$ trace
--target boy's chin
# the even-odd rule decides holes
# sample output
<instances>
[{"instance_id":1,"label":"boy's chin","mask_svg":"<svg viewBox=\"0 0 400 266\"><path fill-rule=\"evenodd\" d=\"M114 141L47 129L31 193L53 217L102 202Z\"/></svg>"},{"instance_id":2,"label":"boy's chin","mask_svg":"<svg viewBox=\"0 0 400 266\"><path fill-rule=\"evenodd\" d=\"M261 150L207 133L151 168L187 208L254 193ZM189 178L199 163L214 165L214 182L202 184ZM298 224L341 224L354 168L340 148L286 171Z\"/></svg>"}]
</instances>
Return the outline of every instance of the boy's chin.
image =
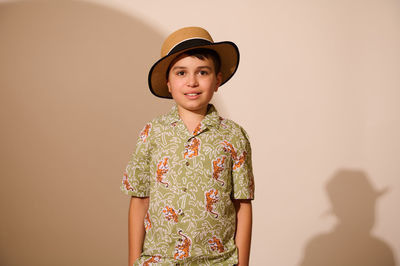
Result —
<instances>
[{"instance_id":1,"label":"boy's chin","mask_svg":"<svg viewBox=\"0 0 400 266\"><path fill-rule=\"evenodd\" d=\"M177 104L179 109L182 111L187 111L197 113L206 113L209 102L205 102L207 103L197 104Z\"/></svg>"}]
</instances>

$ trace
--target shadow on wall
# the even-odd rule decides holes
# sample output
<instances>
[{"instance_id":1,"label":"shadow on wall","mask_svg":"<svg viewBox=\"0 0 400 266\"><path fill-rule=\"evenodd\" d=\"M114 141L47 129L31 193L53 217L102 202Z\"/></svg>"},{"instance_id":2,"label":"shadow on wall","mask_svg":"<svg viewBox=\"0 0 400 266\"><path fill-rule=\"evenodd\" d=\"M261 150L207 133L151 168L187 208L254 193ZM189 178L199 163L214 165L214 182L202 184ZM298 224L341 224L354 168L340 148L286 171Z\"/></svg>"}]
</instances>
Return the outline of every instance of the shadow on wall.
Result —
<instances>
[{"instance_id":1,"label":"shadow on wall","mask_svg":"<svg viewBox=\"0 0 400 266\"><path fill-rule=\"evenodd\" d=\"M372 235L372 231L375 221L375 214L376 200L388 190L376 191L372 186L369 179L365 173L360 171L346 170L339 170L328 183L326 187L328 196L332 205L332 212L337 218L338 222L331 232L318 235L312 238L307 244L301 266L353 266L357 265L370 266L391 266L395 265L394 255L389 245L379 238Z\"/></svg>"},{"instance_id":2,"label":"shadow on wall","mask_svg":"<svg viewBox=\"0 0 400 266\"><path fill-rule=\"evenodd\" d=\"M123 171L136 142L137 135L147 120L168 110L171 103L165 100L159 100L152 96L147 87L147 73L152 63L157 59L163 38L157 31L133 17L105 6L76 1L24 1L0 3L0 121L1 125L0 152L0 208L1 216L0 239L0 265L124 265L127 259L127 215L129 199L120 193L119 188Z\"/></svg>"}]
</instances>

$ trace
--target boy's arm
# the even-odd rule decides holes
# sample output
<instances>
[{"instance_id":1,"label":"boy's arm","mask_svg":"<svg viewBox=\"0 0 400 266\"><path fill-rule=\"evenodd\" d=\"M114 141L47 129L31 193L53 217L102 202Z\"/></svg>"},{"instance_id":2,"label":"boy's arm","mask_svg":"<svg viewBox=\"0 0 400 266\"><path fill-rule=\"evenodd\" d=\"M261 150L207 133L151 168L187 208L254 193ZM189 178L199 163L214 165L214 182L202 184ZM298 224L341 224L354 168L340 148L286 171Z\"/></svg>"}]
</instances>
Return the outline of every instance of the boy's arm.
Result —
<instances>
[{"instance_id":1,"label":"boy's arm","mask_svg":"<svg viewBox=\"0 0 400 266\"><path fill-rule=\"evenodd\" d=\"M235 242L238 249L238 257L239 261L238 266L249 266L250 247L251 243L252 223L252 207L251 200L233 200L235 206L237 219L236 230Z\"/></svg>"},{"instance_id":2,"label":"boy's arm","mask_svg":"<svg viewBox=\"0 0 400 266\"><path fill-rule=\"evenodd\" d=\"M131 197L129 209L128 224L128 241L129 247L128 245L129 251L129 266L132 266L135 261L140 255L142 251L145 234L144 222L144 218L148 209L149 201L148 197L143 198L135 197Z\"/></svg>"}]
</instances>

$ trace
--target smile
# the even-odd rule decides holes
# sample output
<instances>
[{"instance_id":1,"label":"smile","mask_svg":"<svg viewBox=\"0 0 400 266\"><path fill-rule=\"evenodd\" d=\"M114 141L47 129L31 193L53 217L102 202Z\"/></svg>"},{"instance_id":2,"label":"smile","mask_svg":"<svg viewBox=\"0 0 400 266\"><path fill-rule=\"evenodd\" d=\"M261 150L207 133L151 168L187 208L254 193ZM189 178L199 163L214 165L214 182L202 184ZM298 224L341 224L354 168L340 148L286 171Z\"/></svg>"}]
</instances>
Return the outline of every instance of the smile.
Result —
<instances>
[{"instance_id":1,"label":"smile","mask_svg":"<svg viewBox=\"0 0 400 266\"><path fill-rule=\"evenodd\" d=\"M185 95L190 96L195 96L201 94L199 93L185 93Z\"/></svg>"}]
</instances>

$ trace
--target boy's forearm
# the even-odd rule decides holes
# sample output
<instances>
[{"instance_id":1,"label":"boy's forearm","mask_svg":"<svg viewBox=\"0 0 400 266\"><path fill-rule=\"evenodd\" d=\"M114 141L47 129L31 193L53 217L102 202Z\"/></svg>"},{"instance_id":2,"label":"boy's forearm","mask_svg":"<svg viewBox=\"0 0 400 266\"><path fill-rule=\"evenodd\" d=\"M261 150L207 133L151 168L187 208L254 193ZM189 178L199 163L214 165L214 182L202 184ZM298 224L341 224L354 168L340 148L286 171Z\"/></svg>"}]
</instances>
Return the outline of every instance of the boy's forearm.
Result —
<instances>
[{"instance_id":1,"label":"boy's forearm","mask_svg":"<svg viewBox=\"0 0 400 266\"><path fill-rule=\"evenodd\" d=\"M251 244L252 224L252 206L250 200L234 200L235 207L237 220L235 241L238 251L239 266L245 266L249 265L250 249Z\"/></svg>"},{"instance_id":2,"label":"boy's forearm","mask_svg":"<svg viewBox=\"0 0 400 266\"><path fill-rule=\"evenodd\" d=\"M132 266L134 262L140 255L142 251L145 234L144 222L144 218L147 211L149 202L149 198L143 198L131 197L128 220L128 233L129 255L129 266Z\"/></svg>"}]
</instances>

